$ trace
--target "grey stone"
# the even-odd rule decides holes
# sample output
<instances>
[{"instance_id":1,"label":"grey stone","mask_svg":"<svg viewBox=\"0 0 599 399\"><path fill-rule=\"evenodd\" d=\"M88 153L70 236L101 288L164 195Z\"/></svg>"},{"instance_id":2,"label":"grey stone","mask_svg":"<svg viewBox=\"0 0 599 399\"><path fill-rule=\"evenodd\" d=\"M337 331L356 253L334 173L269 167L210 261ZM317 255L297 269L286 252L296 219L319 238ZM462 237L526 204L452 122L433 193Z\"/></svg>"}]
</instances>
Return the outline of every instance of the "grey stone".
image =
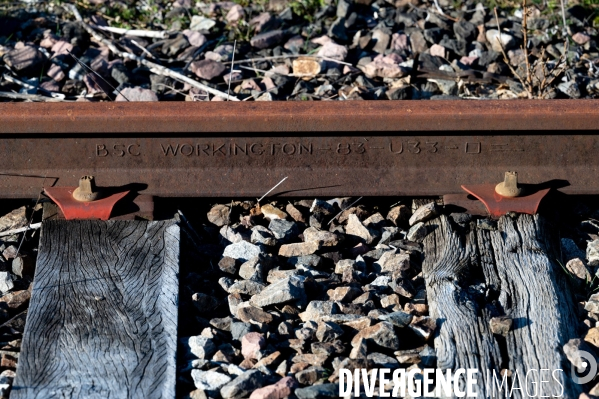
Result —
<instances>
[{"instance_id":1,"label":"grey stone","mask_svg":"<svg viewBox=\"0 0 599 399\"><path fill-rule=\"evenodd\" d=\"M343 259L338 261L335 267L335 272L336 274L340 274L342 275L346 269L352 270L356 268L356 261L351 259Z\"/></svg>"},{"instance_id":2,"label":"grey stone","mask_svg":"<svg viewBox=\"0 0 599 399\"><path fill-rule=\"evenodd\" d=\"M228 294L234 294L255 295L260 293L265 289L266 285L256 281L248 280L243 280L235 283L229 287Z\"/></svg>"},{"instance_id":3,"label":"grey stone","mask_svg":"<svg viewBox=\"0 0 599 399\"><path fill-rule=\"evenodd\" d=\"M410 326L410 329L420 336L426 341L431 337L434 332L436 328L436 324L435 320L427 316L420 316L414 318Z\"/></svg>"},{"instance_id":4,"label":"grey stone","mask_svg":"<svg viewBox=\"0 0 599 399\"><path fill-rule=\"evenodd\" d=\"M425 238L427 234L427 229L423 222L419 222L411 227L408 232L406 236L406 239L410 241L417 242L418 242Z\"/></svg>"},{"instance_id":5,"label":"grey stone","mask_svg":"<svg viewBox=\"0 0 599 399\"><path fill-rule=\"evenodd\" d=\"M353 7L352 6L352 2L349 0L339 0L337 4L336 15L341 18L347 18L349 15Z\"/></svg>"},{"instance_id":6,"label":"grey stone","mask_svg":"<svg viewBox=\"0 0 599 399\"><path fill-rule=\"evenodd\" d=\"M159 101L157 96L155 92L149 89L145 89L140 87L127 87L122 89L121 89L115 100L116 101L156 102Z\"/></svg>"},{"instance_id":7,"label":"grey stone","mask_svg":"<svg viewBox=\"0 0 599 399\"><path fill-rule=\"evenodd\" d=\"M194 369L191 372L195 387L205 391L212 392L216 391L226 384L231 381L231 377L219 372L213 371L205 371Z\"/></svg>"},{"instance_id":8,"label":"grey stone","mask_svg":"<svg viewBox=\"0 0 599 399\"><path fill-rule=\"evenodd\" d=\"M367 244L371 244L374 239L372 232L366 227L362 223L359 219L355 214L349 214L348 220L345 231L347 235L355 237L361 241Z\"/></svg>"},{"instance_id":9,"label":"grey stone","mask_svg":"<svg viewBox=\"0 0 599 399\"><path fill-rule=\"evenodd\" d=\"M272 47L282 42L284 38L284 34L282 30L274 30L267 32L258 34L251 38L250 43L252 46L261 49Z\"/></svg>"},{"instance_id":10,"label":"grey stone","mask_svg":"<svg viewBox=\"0 0 599 399\"><path fill-rule=\"evenodd\" d=\"M591 296L585 305L584 309L592 313L599 314L599 293L596 293L592 295Z\"/></svg>"},{"instance_id":11,"label":"grey stone","mask_svg":"<svg viewBox=\"0 0 599 399\"><path fill-rule=\"evenodd\" d=\"M395 333L393 326L391 323L383 321L373 326L364 329L358 332L351 341L352 347L360 344L361 340L366 340L367 342L371 342L382 347L394 350L399 350L399 340Z\"/></svg>"},{"instance_id":12,"label":"grey stone","mask_svg":"<svg viewBox=\"0 0 599 399\"><path fill-rule=\"evenodd\" d=\"M342 42L344 42L348 40L345 24L346 20L344 17L338 17L330 26L328 32L328 36L338 39Z\"/></svg>"},{"instance_id":13,"label":"grey stone","mask_svg":"<svg viewBox=\"0 0 599 399\"><path fill-rule=\"evenodd\" d=\"M379 241L379 244L388 244L397 237L401 230L397 227L383 227L381 231L381 237ZM399 236L399 238L403 238L403 234L402 236Z\"/></svg>"},{"instance_id":14,"label":"grey stone","mask_svg":"<svg viewBox=\"0 0 599 399\"><path fill-rule=\"evenodd\" d=\"M253 332L253 328L251 324L250 323L238 322L232 322L231 325L231 331L232 339L237 341L241 341L242 337L251 332Z\"/></svg>"},{"instance_id":15,"label":"grey stone","mask_svg":"<svg viewBox=\"0 0 599 399\"><path fill-rule=\"evenodd\" d=\"M251 243L256 244L261 244L269 246L272 246L276 245L276 240L273 234L269 229L261 225L257 225L252 228Z\"/></svg>"},{"instance_id":16,"label":"grey stone","mask_svg":"<svg viewBox=\"0 0 599 399\"><path fill-rule=\"evenodd\" d=\"M247 280L252 280L260 282L264 282L264 278L268 271L267 264L268 262L263 260L261 256L257 256L241 264L239 271L239 276Z\"/></svg>"},{"instance_id":17,"label":"grey stone","mask_svg":"<svg viewBox=\"0 0 599 399\"><path fill-rule=\"evenodd\" d=\"M398 361L394 358L390 356L381 353L375 352L367 355L367 359L371 361L376 366L382 368L397 368L399 365Z\"/></svg>"},{"instance_id":18,"label":"grey stone","mask_svg":"<svg viewBox=\"0 0 599 399\"><path fill-rule=\"evenodd\" d=\"M1 217L0 218L0 232L4 232L4 231L18 228L26 226L28 222L26 207L22 206Z\"/></svg>"},{"instance_id":19,"label":"grey stone","mask_svg":"<svg viewBox=\"0 0 599 399\"><path fill-rule=\"evenodd\" d=\"M599 266L599 239L595 239L587 244L586 254L586 258L589 266L593 267L598 266Z\"/></svg>"},{"instance_id":20,"label":"grey stone","mask_svg":"<svg viewBox=\"0 0 599 399\"><path fill-rule=\"evenodd\" d=\"M9 395L12 388L12 384L15 377L15 372L11 370L4 370L0 375L0 398L9 398Z\"/></svg>"},{"instance_id":21,"label":"grey stone","mask_svg":"<svg viewBox=\"0 0 599 399\"><path fill-rule=\"evenodd\" d=\"M255 29L253 30L257 33L269 31L273 29L277 29L280 25L281 22L279 18L273 17L270 13L266 12L262 12L257 16L253 18L249 21L249 25Z\"/></svg>"},{"instance_id":22,"label":"grey stone","mask_svg":"<svg viewBox=\"0 0 599 399\"><path fill-rule=\"evenodd\" d=\"M27 276L33 277L35 270L35 260L32 256L21 255L14 258L12 262L12 272L17 276L21 278Z\"/></svg>"},{"instance_id":23,"label":"grey stone","mask_svg":"<svg viewBox=\"0 0 599 399\"><path fill-rule=\"evenodd\" d=\"M318 379L322 378L325 372L324 368L320 366L312 366L307 368L296 373L295 377L298 382L303 385L311 385L315 383Z\"/></svg>"},{"instance_id":24,"label":"grey stone","mask_svg":"<svg viewBox=\"0 0 599 399\"><path fill-rule=\"evenodd\" d=\"M322 316L327 316L335 314L341 313L339 308L337 304L333 301L323 301L313 300L307 305L305 312L300 313L299 316L303 321L319 321Z\"/></svg>"},{"instance_id":25,"label":"grey stone","mask_svg":"<svg viewBox=\"0 0 599 399\"><path fill-rule=\"evenodd\" d=\"M191 353L200 359L209 359L217 350L215 345L212 339L198 335L196 336L192 336L188 338L187 343L189 347Z\"/></svg>"},{"instance_id":26,"label":"grey stone","mask_svg":"<svg viewBox=\"0 0 599 399\"><path fill-rule=\"evenodd\" d=\"M228 317L220 318L215 318L211 319L209 323L214 327L221 330L226 331L231 331L231 324L233 320L230 316L226 316Z\"/></svg>"},{"instance_id":27,"label":"grey stone","mask_svg":"<svg viewBox=\"0 0 599 399\"><path fill-rule=\"evenodd\" d=\"M238 293L236 294L231 294L227 296L227 300L230 312L230 314L234 316L238 314L237 313L239 306L244 302L240 294ZM219 282L220 284L220 279Z\"/></svg>"},{"instance_id":28,"label":"grey stone","mask_svg":"<svg viewBox=\"0 0 599 399\"><path fill-rule=\"evenodd\" d=\"M428 49L428 45L423 33L421 30L416 30L409 35L412 52L419 53L423 53Z\"/></svg>"},{"instance_id":29,"label":"grey stone","mask_svg":"<svg viewBox=\"0 0 599 399\"><path fill-rule=\"evenodd\" d=\"M257 370L249 370L240 375L220 388L221 396L225 399L247 397L255 390L262 387L265 382L265 380L261 372Z\"/></svg>"},{"instance_id":30,"label":"grey stone","mask_svg":"<svg viewBox=\"0 0 599 399\"><path fill-rule=\"evenodd\" d=\"M360 288L349 286L344 286L342 287L338 287L333 290L329 290L329 295L330 299L334 301L345 302L350 302L357 297L363 293Z\"/></svg>"},{"instance_id":31,"label":"grey stone","mask_svg":"<svg viewBox=\"0 0 599 399\"><path fill-rule=\"evenodd\" d=\"M505 51L512 49L516 46L516 41L514 37L506 32L502 32L499 35L499 31L495 29L491 29L486 31L486 37L487 41L491 44L493 51L502 52L502 46Z\"/></svg>"},{"instance_id":32,"label":"grey stone","mask_svg":"<svg viewBox=\"0 0 599 399\"><path fill-rule=\"evenodd\" d=\"M569 97L575 99L576 99L580 98L581 94L578 84L573 80L569 80L571 81L561 83L557 86L557 90L563 93Z\"/></svg>"},{"instance_id":33,"label":"grey stone","mask_svg":"<svg viewBox=\"0 0 599 399\"><path fill-rule=\"evenodd\" d=\"M413 315L406 313L402 311L398 311L385 315L380 316L379 319L390 322L392 324L397 327L402 328L409 326L413 319Z\"/></svg>"},{"instance_id":34,"label":"grey stone","mask_svg":"<svg viewBox=\"0 0 599 399\"><path fill-rule=\"evenodd\" d=\"M383 54L387 49L389 45L391 39L391 35L387 33L380 29L376 29L372 32L372 36L371 40L376 42L374 43L373 51Z\"/></svg>"},{"instance_id":35,"label":"grey stone","mask_svg":"<svg viewBox=\"0 0 599 399\"><path fill-rule=\"evenodd\" d=\"M409 219L409 225L413 226L418 223L427 221L432 219L438 216L440 211L439 206L435 202L431 202L418 208Z\"/></svg>"},{"instance_id":36,"label":"grey stone","mask_svg":"<svg viewBox=\"0 0 599 399\"><path fill-rule=\"evenodd\" d=\"M373 287L388 287L391 281L391 277L386 275L382 275L375 278L376 279L369 284L369 285Z\"/></svg>"},{"instance_id":37,"label":"grey stone","mask_svg":"<svg viewBox=\"0 0 599 399\"><path fill-rule=\"evenodd\" d=\"M379 273L383 273L388 272L393 273L408 270L410 267L410 255L406 253L398 253L394 250L384 252L382 256L373 264L373 268L375 272Z\"/></svg>"},{"instance_id":38,"label":"grey stone","mask_svg":"<svg viewBox=\"0 0 599 399\"><path fill-rule=\"evenodd\" d=\"M335 209L333 205L326 201L318 199L315 199L312 204L310 208L310 212L313 213L320 213L326 216L329 216L334 214L335 213Z\"/></svg>"},{"instance_id":39,"label":"grey stone","mask_svg":"<svg viewBox=\"0 0 599 399\"><path fill-rule=\"evenodd\" d=\"M225 277L221 277L218 281L219 285L226 291L228 292L229 288L235 283L231 278Z\"/></svg>"},{"instance_id":40,"label":"grey stone","mask_svg":"<svg viewBox=\"0 0 599 399\"><path fill-rule=\"evenodd\" d=\"M324 261L322 257L314 254L309 254L311 255L295 256L290 257L286 262L297 268L305 267L306 268L317 268L322 267Z\"/></svg>"},{"instance_id":41,"label":"grey stone","mask_svg":"<svg viewBox=\"0 0 599 399\"><path fill-rule=\"evenodd\" d=\"M215 21L209 18L207 18L203 16L198 15L194 15L191 20L189 29L191 30L200 31L207 31L209 30L216 25Z\"/></svg>"},{"instance_id":42,"label":"grey stone","mask_svg":"<svg viewBox=\"0 0 599 399\"><path fill-rule=\"evenodd\" d=\"M249 241L250 235L250 231L241 225L236 225L232 226L228 225L224 225L220 230L219 233L224 239L230 243L237 243L243 241Z\"/></svg>"},{"instance_id":43,"label":"grey stone","mask_svg":"<svg viewBox=\"0 0 599 399\"><path fill-rule=\"evenodd\" d=\"M460 19L453 24L453 28L454 32L459 39L469 42L475 40L478 34L477 27L473 23L469 22L464 19Z\"/></svg>"},{"instance_id":44,"label":"grey stone","mask_svg":"<svg viewBox=\"0 0 599 399\"><path fill-rule=\"evenodd\" d=\"M1 272L0 273L0 290L3 294L8 292L14 288L14 284L12 275L9 272L3 271Z\"/></svg>"},{"instance_id":45,"label":"grey stone","mask_svg":"<svg viewBox=\"0 0 599 399\"><path fill-rule=\"evenodd\" d=\"M224 272L230 274L236 274L237 272L237 264L236 260L230 257L226 256L221 259L218 264L219 269ZM228 284L229 286L233 284L231 280L231 284ZM222 287L226 290L229 288Z\"/></svg>"},{"instance_id":46,"label":"grey stone","mask_svg":"<svg viewBox=\"0 0 599 399\"><path fill-rule=\"evenodd\" d=\"M309 255L313 254L320 249L320 242L311 241L310 242L306 242L287 244L282 245L279 250L279 256L288 257L296 257Z\"/></svg>"},{"instance_id":47,"label":"grey stone","mask_svg":"<svg viewBox=\"0 0 599 399\"><path fill-rule=\"evenodd\" d=\"M311 350L313 354L329 356L335 354L339 354L344 353L346 349L341 340L336 340L336 341L324 343L322 342L315 342L310 345Z\"/></svg>"},{"instance_id":48,"label":"grey stone","mask_svg":"<svg viewBox=\"0 0 599 399\"><path fill-rule=\"evenodd\" d=\"M331 322L319 322L318 327L316 331L316 338L321 342L332 342L336 340L343 335L344 331L340 326L335 323Z\"/></svg>"},{"instance_id":49,"label":"grey stone","mask_svg":"<svg viewBox=\"0 0 599 399\"><path fill-rule=\"evenodd\" d=\"M566 264L566 269L574 276L583 282L590 282L592 278L590 273L582 260L578 258L570 259Z\"/></svg>"},{"instance_id":50,"label":"grey stone","mask_svg":"<svg viewBox=\"0 0 599 399\"><path fill-rule=\"evenodd\" d=\"M299 229L296 222L279 219L273 219L269 224L269 229L280 243L287 243L297 238L299 234Z\"/></svg>"},{"instance_id":51,"label":"grey stone","mask_svg":"<svg viewBox=\"0 0 599 399\"><path fill-rule=\"evenodd\" d=\"M320 242L321 246L337 246L340 242L342 238L337 234L332 232L320 230L313 227L309 227L303 231L304 240L305 242L314 241Z\"/></svg>"},{"instance_id":52,"label":"grey stone","mask_svg":"<svg viewBox=\"0 0 599 399\"><path fill-rule=\"evenodd\" d=\"M239 241L241 242L234 243L227 246L224 251L222 256L226 256L245 262L257 256L261 253L261 249L258 246L245 241Z\"/></svg>"},{"instance_id":53,"label":"grey stone","mask_svg":"<svg viewBox=\"0 0 599 399\"><path fill-rule=\"evenodd\" d=\"M268 324L268 323L272 322L273 318L271 314L262 310L262 309L251 306L244 306L239 308L237 314L240 320L244 322L257 323L264 323Z\"/></svg>"},{"instance_id":54,"label":"grey stone","mask_svg":"<svg viewBox=\"0 0 599 399\"><path fill-rule=\"evenodd\" d=\"M304 287L304 277L298 276L290 276L290 277L282 279L268 286L259 293L255 295L250 299L250 303L254 306L261 307L277 304L285 303L301 299L305 296Z\"/></svg>"},{"instance_id":55,"label":"grey stone","mask_svg":"<svg viewBox=\"0 0 599 399\"><path fill-rule=\"evenodd\" d=\"M162 53L168 57L173 57L175 56L184 49L190 46L190 43L184 35L179 35L172 39L168 40L163 44L161 49Z\"/></svg>"},{"instance_id":56,"label":"grey stone","mask_svg":"<svg viewBox=\"0 0 599 399\"><path fill-rule=\"evenodd\" d=\"M294 391L295 395L300 399L315 399L334 398L338 397L339 391L338 384L328 383L322 384L309 386L304 388L299 388Z\"/></svg>"}]
</instances>

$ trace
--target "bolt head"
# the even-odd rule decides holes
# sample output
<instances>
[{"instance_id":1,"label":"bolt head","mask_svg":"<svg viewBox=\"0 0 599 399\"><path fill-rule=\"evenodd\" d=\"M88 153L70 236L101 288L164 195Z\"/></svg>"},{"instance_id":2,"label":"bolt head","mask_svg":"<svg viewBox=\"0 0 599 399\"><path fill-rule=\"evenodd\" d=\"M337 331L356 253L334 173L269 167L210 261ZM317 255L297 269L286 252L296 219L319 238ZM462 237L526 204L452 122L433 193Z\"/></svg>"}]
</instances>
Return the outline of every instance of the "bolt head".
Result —
<instances>
[{"instance_id":1,"label":"bolt head","mask_svg":"<svg viewBox=\"0 0 599 399\"><path fill-rule=\"evenodd\" d=\"M523 192L522 188L518 187L518 179L517 172L509 171L505 173L504 181L498 184L495 189L496 193L504 197L511 198L521 196Z\"/></svg>"},{"instance_id":2,"label":"bolt head","mask_svg":"<svg viewBox=\"0 0 599 399\"><path fill-rule=\"evenodd\" d=\"M96 185L94 176L87 175L80 178L79 183L79 187L74 190L73 194L73 198L78 201L85 202L90 202L98 199L100 195Z\"/></svg>"}]
</instances>

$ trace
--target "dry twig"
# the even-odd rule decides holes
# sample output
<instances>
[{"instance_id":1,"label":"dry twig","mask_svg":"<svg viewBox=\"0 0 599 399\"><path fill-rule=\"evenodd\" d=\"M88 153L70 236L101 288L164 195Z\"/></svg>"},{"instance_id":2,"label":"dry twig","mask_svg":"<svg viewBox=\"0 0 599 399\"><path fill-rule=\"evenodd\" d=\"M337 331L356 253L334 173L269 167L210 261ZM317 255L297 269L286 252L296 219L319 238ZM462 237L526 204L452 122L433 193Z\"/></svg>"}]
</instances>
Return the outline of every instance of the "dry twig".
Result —
<instances>
[{"instance_id":1,"label":"dry twig","mask_svg":"<svg viewBox=\"0 0 599 399\"><path fill-rule=\"evenodd\" d=\"M63 98L48 97L39 95L29 94L16 93L0 91L0 97L5 98L37 102L67 102L72 100L67 100Z\"/></svg>"},{"instance_id":2,"label":"dry twig","mask_svg":"<svg viewBox=\"0 0 599 399\"><path fill-rule=\"evenodd\" d=\"M113 33L122 35L131 36L152 38L165 39L169 37L170 33L166 31L153 31L132 29L116 28L117 27L98 26L93 24L89 24L92 28Z\"/></svg>"},{"instance_id":3,"label":"dry twig","mask_svg":"<svg viewBox=\"0 0 599 399\"><path fill-rule=\"evenodd\" d=\"M565 40L565 53L560 56L554 67L548 69L545 57L545 48L542 48L540 56L536 58L532 66L530 63L530 54L528 48L528 25L527 20L529 13L528 6L526 0L522 0L522 20L523 46L520 48L523 50L525 61L525 70L526 76L522 77L511 65L501 41L501 32L496 8L494 8L495 17L499 34L497 38L505 62L508 66L513 74L520 82L529 98L534 98L536 88L536 98L542 98L546 95L546 91L550 88L555 79L563 73L567 67L567 36ZM538 76L538 72L542 73L542 80Z\"/></svg>"},{"instance_id":4,"label":"dry twig","mask_svg":"<svg viewBox=\"0 0 599 399\"><path fill-rule=\"evenodd\" d=\"M529 90L528 86L517 71L512 67L508 57L501 41L501 30L497 13L497 9L495 6L494 10L495 20L496 18L497 29L499 33L496 38L500 46L504 61L507 65L514 76L516 76L522 85L524 89L527 93L528 98L532 98L532 91Z\"/></svg>"},{"instance_id":5,"label":"dry twig","mask_svg":"<svg viewBox=\"0 0 599 399\"><path fill-rule=\"evenodd\" d=\"M11 235L17 234L31 230L35 230L40 228L42 223L40 222L38 223L28 224L28 226L23 227L15 229L5 231L0 233L0 237L3 237Z\"/></svg>"}]
</instances>

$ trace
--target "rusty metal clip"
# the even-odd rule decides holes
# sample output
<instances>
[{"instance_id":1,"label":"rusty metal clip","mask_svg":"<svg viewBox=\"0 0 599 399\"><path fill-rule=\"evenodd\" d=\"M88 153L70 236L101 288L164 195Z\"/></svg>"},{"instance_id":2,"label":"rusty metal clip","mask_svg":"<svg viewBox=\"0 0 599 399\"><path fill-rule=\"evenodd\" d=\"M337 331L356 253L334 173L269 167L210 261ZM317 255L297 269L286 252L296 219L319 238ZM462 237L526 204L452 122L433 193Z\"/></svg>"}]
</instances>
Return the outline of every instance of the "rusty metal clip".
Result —
<instances>
[{"instance_id":1,"label":"rusty metal clip","mask_svg":"<svg viewBox=\"0 0 599 399\"><path fill-rule=\"evenodd\" d=\"M526 185L522 188L518 183L518 177L517 172L506 172L504 181L498 184L461 185L462 189L480 200L485 206L490 216L497 218L510 212L532 214L536 214L541 201L550 190L550 188L536 189L534 185Z\"/></svg>"},{"instance_id":2,"label":"rusty metal clip","mask_svg":"<svg viewBox=\"0 0 599 399\"><path fill-rule=\"evenodd\" d=\"M85 175L80 179L78 187L50 187L44 188L44 192L58 205L63 213L66 220L91 219L108 220L116 203L127 195L130 191L128 190L115 193L102 195L102 191L96 187L94 176Z\"/></svg>"}]
</instances>

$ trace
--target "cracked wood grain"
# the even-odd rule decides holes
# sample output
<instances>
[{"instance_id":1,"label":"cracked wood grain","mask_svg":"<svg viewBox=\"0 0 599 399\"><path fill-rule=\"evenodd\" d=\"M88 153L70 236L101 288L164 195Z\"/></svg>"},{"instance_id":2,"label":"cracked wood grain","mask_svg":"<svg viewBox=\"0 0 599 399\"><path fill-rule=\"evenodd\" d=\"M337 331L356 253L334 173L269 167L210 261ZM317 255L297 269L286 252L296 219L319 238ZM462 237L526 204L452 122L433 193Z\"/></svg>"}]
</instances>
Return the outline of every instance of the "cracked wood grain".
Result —
<instances>
[{"instance_id":1,"label":"cracked wood grain","mask_svg":"<svg viewBox=\"0 0 599 399\"><path fill-rule=\"evenodd\" d=\"M511 398L541 397L539 396L577 398L582 389L571 381L569 365L562 351L563 345L570 339L576 337L576 320L571 291L553 249L557 244L541 216L521 215L514 218L505 215L498 221L497 230L478 229L471 226L470 232L457 228L446 215L427 223L432 231L424 240L426 258L423 265L431 318L436 318L440 326L435 341L439 369L471 367L499 372L503 368L522 378L508 382L522 389L511 391ZM513 327L506 337L493 335L489 327L490 318L504 314L513 318ZM529 370L559 370L554 377L546 372L542 378L550 381L543 384L543 392L524 378ZM492 382L484 378L478 383L479 397L506 397L506 393L495 395L487 391Z\"/></svg>"},{"instance_id":2,"label":"cracked wood grain","mask_svg":"<svg viewBox=\"0 0 599 399\"><path fill-rule=\"evenodd\" d=\"M175 387L178 297L179 227L172 221L77 221L52 220L43 223L33 290L16 378L11 395L12 399L55 398L89 398L94 399L123 398L175 398Z\"/></svg>"}]
</instances>

